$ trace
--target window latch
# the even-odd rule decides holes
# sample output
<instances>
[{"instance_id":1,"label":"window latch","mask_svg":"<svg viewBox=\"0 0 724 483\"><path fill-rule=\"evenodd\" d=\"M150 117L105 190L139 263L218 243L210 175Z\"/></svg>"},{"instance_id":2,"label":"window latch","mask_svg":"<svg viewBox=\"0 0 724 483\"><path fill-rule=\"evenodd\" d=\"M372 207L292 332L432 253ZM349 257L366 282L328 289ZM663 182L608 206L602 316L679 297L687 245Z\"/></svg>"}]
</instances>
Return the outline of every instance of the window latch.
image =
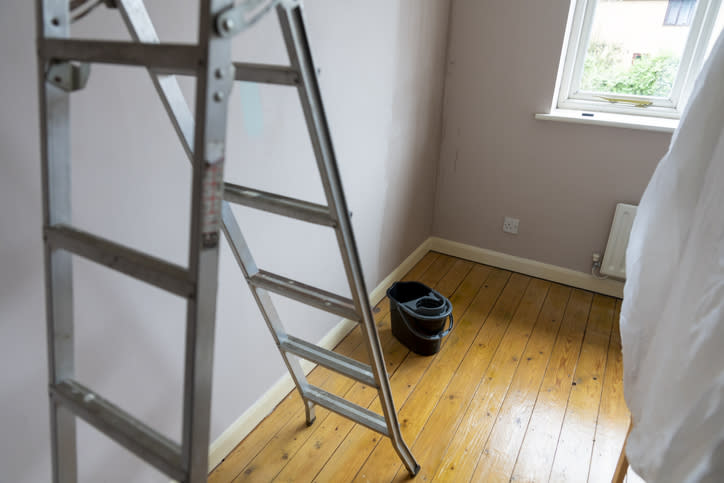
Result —
<instances>
[{"instance_id":1,"label":"window latch","mask_svg":"<svg viewBox=\"0 0 724 483\"><path fill-rule=\"evenodd\" d=\"M629 104L635 107L645 108L650 106L654 103L649 100L637 99L633 99L620 97L616 97L598 96L598 97L611 103L622 103Z\"/></svg>"}]
</instances>

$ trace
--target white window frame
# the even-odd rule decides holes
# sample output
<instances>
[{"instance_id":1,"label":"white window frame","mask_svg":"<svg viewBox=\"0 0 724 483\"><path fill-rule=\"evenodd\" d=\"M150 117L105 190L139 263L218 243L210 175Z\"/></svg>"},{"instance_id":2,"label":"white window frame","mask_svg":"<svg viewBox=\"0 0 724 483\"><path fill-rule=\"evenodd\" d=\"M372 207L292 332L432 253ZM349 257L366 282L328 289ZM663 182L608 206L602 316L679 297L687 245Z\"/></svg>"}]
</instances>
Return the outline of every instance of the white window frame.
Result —
<instances>
[{"instance_id":1,"label":"white window frame","mask_svg":"<svg viewBox=\"0 0 724 483\"><path fill-rule=\"evenodd\" d=\"M615 94L616 98L651 101L652 105L645 107L637 107L620 103L613 103L603 100L588 92L578 90L582 74L584 61L598 0L571 0L571 7L554 99L554 109L573 111L596 112L675 119L679 118L692 90L697 76L703 64L716 19L722 0L698 0L682 55L679 70L675 79L671 94L668 98L659 97Z\"/></svg>"}]
</instances>

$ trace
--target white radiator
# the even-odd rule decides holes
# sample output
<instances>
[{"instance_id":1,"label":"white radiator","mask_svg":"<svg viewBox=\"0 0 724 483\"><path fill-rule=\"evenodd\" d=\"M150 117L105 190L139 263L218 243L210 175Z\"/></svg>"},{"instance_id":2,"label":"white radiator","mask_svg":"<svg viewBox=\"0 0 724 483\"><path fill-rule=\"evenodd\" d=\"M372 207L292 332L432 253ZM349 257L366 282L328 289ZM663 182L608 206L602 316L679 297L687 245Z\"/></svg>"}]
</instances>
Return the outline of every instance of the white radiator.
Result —
<instances>
[{"instance_id":1,"label":"white radiator","mask_svg":"<svg viewBox=\"0 0 724 483\"><path fill-rule=\"evenodd\" d=\"M613 221L600 270L601 274L616 278L625 279L625 255L633 222L637 211L637 206L620 203L617 204Z\"/></svg>"}]
</instances>

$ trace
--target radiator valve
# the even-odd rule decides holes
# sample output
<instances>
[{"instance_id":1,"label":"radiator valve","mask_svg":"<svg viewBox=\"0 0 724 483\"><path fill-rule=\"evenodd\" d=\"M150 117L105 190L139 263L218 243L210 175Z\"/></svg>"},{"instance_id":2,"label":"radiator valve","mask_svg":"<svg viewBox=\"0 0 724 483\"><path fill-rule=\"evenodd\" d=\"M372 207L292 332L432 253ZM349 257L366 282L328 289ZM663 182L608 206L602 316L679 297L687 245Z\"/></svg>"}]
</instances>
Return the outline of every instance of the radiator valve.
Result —
<instances>
[{"instance_id":1,"label":"radiator valve","mask_svg":"<svg viewBox=\"0 0 724 483\"><path fill-rule=\"evenodd\" d=\"M592 255L592 268L598 270L600 269L602 263L601 260L601 254L595 251Z\"/></svg>"}]
</instances>

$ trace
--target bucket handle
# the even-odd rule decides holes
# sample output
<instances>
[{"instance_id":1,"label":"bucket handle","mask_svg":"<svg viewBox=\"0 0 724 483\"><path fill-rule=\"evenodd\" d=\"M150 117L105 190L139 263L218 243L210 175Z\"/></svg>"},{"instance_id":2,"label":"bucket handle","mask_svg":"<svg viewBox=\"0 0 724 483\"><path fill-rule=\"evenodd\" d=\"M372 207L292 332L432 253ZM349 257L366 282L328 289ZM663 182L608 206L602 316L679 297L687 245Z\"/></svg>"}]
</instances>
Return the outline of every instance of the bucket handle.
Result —
<instances>
[{"instance_id":1,"label":"bucket handle","mask_svg":"<svg viewBox=\"0 0 724 483\"><path fill-rule=\"evenodd\" d=\"M401 316L402 320L408 329L412 333L419 338L429 341L434 341L442 339L445 336L452 330L453 326L453 316L451 311L449 318L449 327L445 330L433 336L428 335L420 332L416 329L408 322L405 311L401 305L397 303L397 309Z\"/></svg>"}]
</instances>

